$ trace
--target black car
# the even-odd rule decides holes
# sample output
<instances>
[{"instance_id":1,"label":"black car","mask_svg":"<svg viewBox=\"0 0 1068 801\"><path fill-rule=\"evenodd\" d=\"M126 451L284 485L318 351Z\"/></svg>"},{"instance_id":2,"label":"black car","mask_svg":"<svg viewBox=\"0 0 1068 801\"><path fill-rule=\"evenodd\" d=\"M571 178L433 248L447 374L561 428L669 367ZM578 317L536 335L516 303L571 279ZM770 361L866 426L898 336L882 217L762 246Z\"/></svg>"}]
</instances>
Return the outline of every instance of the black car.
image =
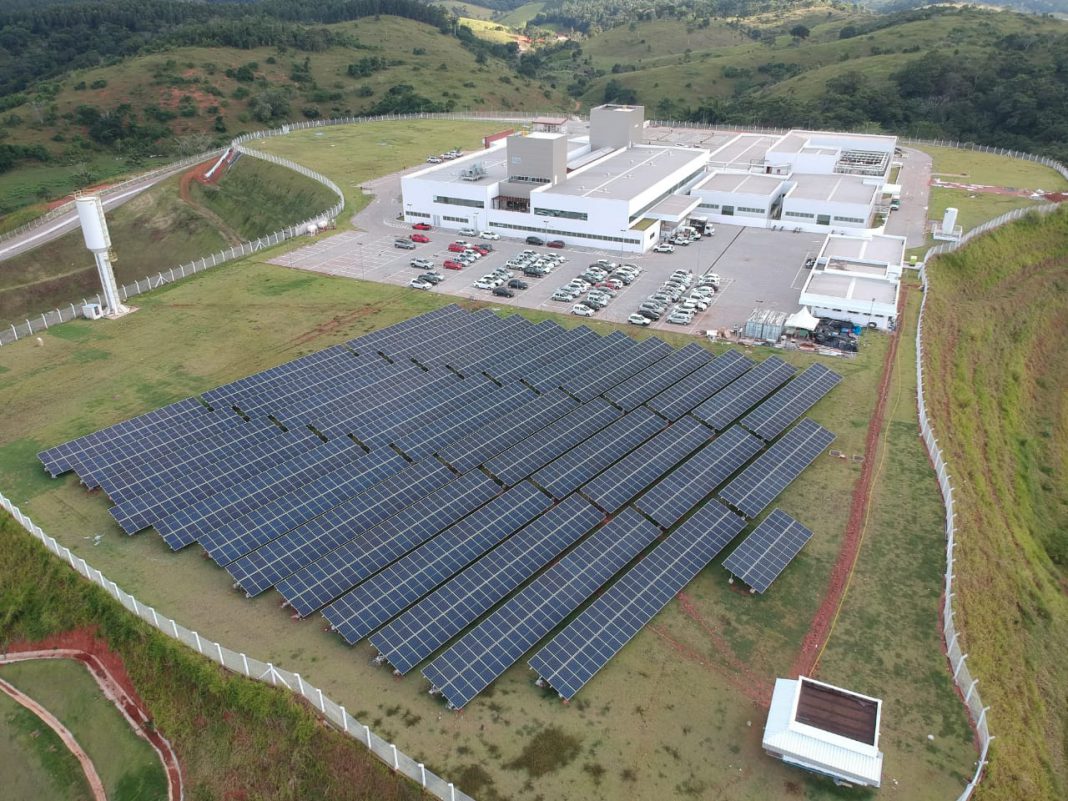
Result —
<instances>
[{"instance_id":1,"label":"black car","mask_svg":"<svg viewBox=\"0 0 1068 801\"><path fill-rule=\"evenodd\" d=\"M507 282L507 287L512 289L523 290L527 289L530 286L525 282L518 279L512 279Z\"/></svg>"},{"instance_id":2,"label":"black car","mask_svg":"<svg viewBox=\"0 0 1068 801\"><path fill-rule=\"evenodd\" d=\"M662 313L652 309L644 308L639 308L636 313L653 321L659 320L662 315Z\"/></svg>"},{"instance_id":3,"label":"black car","mask_svg":"<svg viewBox=\"0 0 1068 801\"><path fill-rule=\"evenodd\" d=\"M534 236L528 236L525 240L527 244L537 246L544 246L545 242L542 238Z\"/></svg>"},{"instance_id":4,"label":"black car","mask_svg":"<svg viewBox=\"0 0 1068 801\"><path fill-rule=\"evenodd\" d=\"M515 296L515 294L512 290L505 287L497 287L492 290L492 294L496 296L511 298Z\"/></svg>"}]
</instances>

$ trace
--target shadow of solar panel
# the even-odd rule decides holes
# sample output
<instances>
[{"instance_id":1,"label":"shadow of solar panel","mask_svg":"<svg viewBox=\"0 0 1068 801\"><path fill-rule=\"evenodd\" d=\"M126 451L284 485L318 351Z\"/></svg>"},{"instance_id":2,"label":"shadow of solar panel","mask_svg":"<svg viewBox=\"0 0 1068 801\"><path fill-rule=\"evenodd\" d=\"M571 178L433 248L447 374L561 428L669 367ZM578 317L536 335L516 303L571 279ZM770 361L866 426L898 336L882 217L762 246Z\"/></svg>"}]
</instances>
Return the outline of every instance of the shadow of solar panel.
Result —
<instances>
[{"instance_id":1,"label":"shadow of solar panel","mask_svg":"<svg viewBox=\"0 0 1068 801\"><path fill-rule=\"evenodd\" d=\"M255 476L218 491L201 501L183 508L156 522L154 527L172 549L177 550L197 540L200 535L223 525L313 481L323 475L355 461L364 455L364 451L347 438L319 444L311 450L294 456Z\"/></svg>"},{"instance_id":2,"label":"shadow of solar panel","mask_svg":"<svg viewBox=\"0 0 1068 801\"><path fill-rule=\"evenodd\" d=\"M313 481L306 485L201 536L199 541L213 560L220 565L226 565L271 540L338 506L383 479L401 472L410 464L395 452L382 450L370 453Z\"/></svg>"},{"instance_id":3,"label":"shadow of solar panel","mask_svg":"<svg viewBox=\"0 0 1068 801\"><path fill-rule=\"evenodd\" d=\"M695 343L691 343L605 392L604 397L627 411L631 411L698 368L709 362L714 358L711 353Z\"/></svg>"},{"instance_id":4,"label":"shadow of solar panel","mask_svg":"<svg viewBox=\"0 0 1068 801\"><path fill-rule=\"evenodd\" d=\"M634 504L638 508L663 528L669 528L723 483L763 448L763 442L735 425L720 435L644 493Z\"/></svg>"},{"instance_id":5,"label":"shadow of solar panel","mask_svg":"<svg viewBox=\"0 0 1068 801\"><path fill-rule=\"evenodd\" d=\"M452 708L461 708L561 622L602 585L656 539L659 531L633 510L627 509L580 544L504 604L423 669L422 673L431 683L434 690L442 693Z\"/></svg>"},{"instance_id":6,"label":"shadow of solar panel","mask_svg":"<svg viewBox=\"0 0 1068 801\"><path fill-rule=\"evenodd\" d=\"M608 513L614 512L670 470L683 459L711 438L714 434L710 429L692 418L684 418L660 433L580 488L583 494Z\"/></svg>"},{"instance_id":7,"label":"shadow of solar panel","mask_svg":"<svg viewBox=\"0 0 1068 801\"><path fill-rule=\"evenodd\" d=\"M331 604L322 612L332 627L352 645L357 642L530 522L552 505L552 500L528 483L523 482L436 536Z\"/></svg>"},{"instance_id":8,"label":"shadow of solar panel","mask_svg":"<svg viewBox=\"0 0 1068 801\"><path fill-rule=\"evenodd\" d=\"M646 408L639 407L539 470L532 477L533 481L559 499L568 495L665 427L665 421Z\"/></svg>"},{"instance_id":9,"label":"shadow of solar panel","mask_svg":"<svg viewBox=\"0 0 1068 801\"><path fill-rule=\"evenodd\" d=\"M582 442L621 416L622 412L602 399L595 399L570 412L506 451L485 462L484 467L507 486L512 486L538 469Z\"/></svg>"},{"instance_id":10,"label":"shadow of solar panel","mask_svg":"<svg viewBox=\"0 0 1068 801\"><path fill-rule=\"evenodd\" d=\"M770 441L774 439L832 389L842 380L840 375L819 364L813 364L807 369L754 409L742 419L741 424L766 441Z\"/></svg>"},{"instance_id":11,"label":"shadow of solar panel","mask_svg":"<svg viewBox=\"0 0 1068 801\"><path fill-rule=\"evenodd\" d=\"M675 421L741 376L753 366L754 362L734 350L730 350L706 364L649 400L646 405L668 420Z\"/></svg>"},{"instance_id":12,"label":"shadow of solar panel","mask_svg":"<svg viewBox=\"0 0 1068 801\"><path fill-rule=\"evenodd\" d=\"M338 507L270 542L225 567L235 581L250 597L269 588L305 565L443 486L454 478L454 474L439 463L426 460L406 468L394 476L384 479Z\"/></svg>"},{"instance_id":13,"label":"shadow of solar panel","mask_svg":"<svg viewBox=\"0 0 1068 801\"><path fill-rule=\"evenodd\" d=\"M370 642L398 673L405 674L477 619L603 520L603 513L574 494L546 512L369 638Z\"/></svg>"},{"instance_id":14,"label":"shadow of solar panel","mask_svg":"<svg viewBox=\"0 0 1068 801\"><path fill-rule=\"evenodd\" d=\"M772 356L746 373L697 407L691 414L717 430L723 430L750 408L756 404L787 380L794 374L795 369L777 357Z\"/></svg>"},{"instance_id":15,"label":"shadow of solar panel","mask_svg":"<svg viewBox=\"0 0 1068 801\"><path fill-rule=\"evenodd\" d=\"M809 418L805 418L773 445L719 492L719 496L751 519L755 517L773 501L834 440L835 435Z\"/></svg>"},{"instance_id":16,"label":"shadow of solar panel","mask_svg":"<svg viewBox=\"0 0 1068 801\"><path fill-rule=\"evenodd\" d=\"M340 596L390 562L435 536L499 494L499 487L488 477L477 470L454 480L307 565L279 583L276 588L299 616L305 617Z\"/></svg>"},{"instance_id":17,"label":"shadow of solar panel","mask_svg":"<svg viewBox=\"0 0 1068 801\"><path fill-rule=\"evenodd\" d=\"M745 527L745 521L716 502L711 500L699 513L699 522L682 526L621 577L544 647L529 660L530 666L566 699L570 699L612 658Z\"/></svg>"},{"instance_id":18,"label":"shadow of solar panel","mask_svg":"<svg viewBox=\"0 0 1068 801\"><path fill-rule=\"evenodd\" d=\"M556 390L545 394L518 408L505 419L494 420L441 450L437 454L439 458L460 472L466 472L507 449L577 407L579 403L561 391Z\"/></svg>"},{"instance_id":19,"label":"shadow of solar panel","mask_svg":"<svg viewBox=\"0 0 1068 801\"><path fill-rule=\"evenodd\" d=\"M651 337L633 345L614 359L584 371L579 375L568 378L563 385L564 389L584 402L600 395L644 369L671 355L675 351L667 343L655 337Z\"/></svg>"},{"instance_id":20,"label":"shadow of solar panel","mask_svg":"<svg viewBox=\"0 0 1068 801\"><path fill-rule=\"evenodd\" d=\"M800 523L779 509L775 509L724 561L723 567L742 580L757 592L764 593L812 537L812 532Z\"/></svg>"}]
</instances>

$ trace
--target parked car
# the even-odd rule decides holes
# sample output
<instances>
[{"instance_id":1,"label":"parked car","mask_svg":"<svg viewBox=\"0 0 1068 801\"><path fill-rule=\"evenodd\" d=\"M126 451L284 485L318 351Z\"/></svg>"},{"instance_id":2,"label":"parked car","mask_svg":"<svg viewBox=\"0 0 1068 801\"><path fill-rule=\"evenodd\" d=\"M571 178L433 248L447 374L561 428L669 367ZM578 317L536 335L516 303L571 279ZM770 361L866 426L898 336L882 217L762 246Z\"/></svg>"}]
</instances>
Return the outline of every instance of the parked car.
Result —
<instances>
[{"instance_id":1,"label":"parked car","mask_svg":"<svg viewBox=\"0 0 1068 801\"><path fill-rule=\"evenodd\" d=\"M640 308L635 314L645 317L651 321L655 321L661 319L662 313L653 309Z\"/></svg>"},{"instance_id":2,"label":"parked car","mask_svg":"<svg viewBox=\"0 0 1068 801\"><path fill-rule=\"evenodd\" d=\"M500 239L500 235L495 232L491 231L482 231L479 235L481 238L495 241Z\"/></svg>"},{"instance_id":3,"label":"parked car","mask_svg":"<svg viewBox=\"0 0 1068 801\"><path fill-rule=\"evenodd\" d=\"M420 276L411 280L408 285L411 288L423 290L428 290L432 288L432 284L423 280Z\"/></svg>"},{"instance_id":4,"label":"parked car","mask_svg":"<svg viewBox=\"0 0 1068 801\"><path fill-rule=\"evenodd\" d=\"M459 271L463 269L463 265L457 261L451 259L443 261L443 267L446 269Z\"/></svg>"},{"instance_id":5,"label":"parked car","mask_svg":"<svg viewBox=\"0 0 1068 801\"><path fill-rule=\"evenodd\" d=\"M571 313L575 315L588 317L594 315L595 310L589 306L583 303L579 303L572 307Z\"/></svg>"},{"instance_id":6,"label":"parked car","mask_svg":"<svg viewBox=\"0 0 1068 801\"><path fill-rule=\"evenodd\" d=\"M418 269L429 270L433 268L433 263L431 260L424 258L418 258L410 260L410 266Z\"/></svg>"},{"instance_id":7,"label":"parked car","mask_svg":"<svg viewBox=\"0 0 1068 801\"><path fill-rule=\"evenodd\" d=\"M561 249L565 247L565 242L562 240L550 240L545 243L545 247Z\"/></svg>"},{"instance_id":8,"label":"parked car","mask_svg":"<svg viewBox=\"0 0 1068 801\"><path fill-rule=\"evenodd\" d=\"M574 293L562 290L558 290L551 296L551 300L559 302L572 302L578 297L578 293Z\"/></svg>"},{"instance_id":9,"label":"parked car","mask_svg":"<svg viewBox=\"0 0 1068 801\"><path fill-rule=\"evenodd\" d=\"M667 322L680 325L689 325L692 321L693 317L692 313L689 313L681 311L676 311L667 317Z\"/></svg>"},{"instance_id":10,"label":"parked car","mask_svg":"<svg viewBox=\"0 0 1068 801\"><path fill-rule=\"evenodd\" d=\"M438 156L430 156L426 158L426 163L433 164L440 164L443 160Z\"/></svg>"},{"instance_id":11,"label":"parked car","mask_svg":"<svg viewBox=\"0 0 1068 801\"><path fill-rule=\"evenodd\" d=\"M420 279L435 285L445 280L445 276L442 274L435 271L425 273Z\"/></svg>"},{"instance_id":12,"label":"parked car","mask_svg":"<svg viewBox=\"0 0 1068 801\"><path fill-rule=\"evenodd\" d=\"M628 323L641 326L649 326L653 320L639 313L633 313L628 318Z\"/></svg>"},{"instance_id":13,"label":"parked car","mask_svg":"<svg viewBox=\"0 0 1068 801\"><path fill-rule=\"evenodd\" d=\"M451 252L458 253L462 253L466 249L465 245L455 242L448 244L447 250Z\"/></svg>"},{"instance_id":14,"label":"parked car","mask_svg":"<svg viewBox=\"0 0 1068 801\"><path fill-rule=\"evenodd\" d=\"M424 234L420 233L414 233L410 235L411 241L419 243L429 243L430 241L429 237Z\"/></svg>"},{"instance_id":15,"label":"parked car","mask_svg":"<svg viewBox=\"0 0 1068 801\"><path fill-rule=\"evenodd\" d=\"M494 288L492 294L496 296L509 298L513 298L515 296L515 292L508 288L503 286L498 287Z\"/></svg>"},{"instance_id":16,"label":"parked car","mask_svg":"<svg viewBox=\"0 0 1068 801\"><path fill-rule=\"evenodd\" d=\"M546 241L541 238L534 236L528 236L525 240L527 244L538 246L544 246Z\"/></svg>"},{"instance_id":17,"label":"parked car","mask_svg":"<svg viewBox=\"0 0 1068 801\"><path fill-rule=\"evenodd\" d=\"M418 222L412 225L413 230L423 231L427 231L432 230L432 226L426 223L422 222Z\"/></svg>"},{"instance_id":18,"label":"parked car","mask_svg":"<svg viewBox=\"0 0 1068 801\"><path fill-rule=\"evenodd\" d=\"M394 241L394 247L402 249L416 249L416 244L410 240L404 239L398 239Z\"/></svg>"},{"instance_id":19,"label":"parked car","mask_svg":"<svg viewBox=\"0 0 1068 801\"><path fill-rule=\"evenodd\" d=\"M470 236L474 237L479 235L478 231L474 229L469 227L459 229L459 234L463 236Z\"/></svg>"},{"instance_id":20,"label":"parked car","mask_svg":"<svg viewBox=\"0 0 1068 801\"><path fill-rule=\"evenodd\" d=\"M673 245L669 243L661 243L653 248L653 251L657 253L673 253L675 249Z\"/></svg>"},{"instance_id":21,"label":"parked car","mask_svg":"<svg viewBox=\"0 0 1068 801\"><path fill-rule=\"evenodd\" d=\"M512 289L521 290L525 290L529 288L529 284L527 282L517 279L512 279L508 281L507 286Z\"/></svg>"}]
</instances>

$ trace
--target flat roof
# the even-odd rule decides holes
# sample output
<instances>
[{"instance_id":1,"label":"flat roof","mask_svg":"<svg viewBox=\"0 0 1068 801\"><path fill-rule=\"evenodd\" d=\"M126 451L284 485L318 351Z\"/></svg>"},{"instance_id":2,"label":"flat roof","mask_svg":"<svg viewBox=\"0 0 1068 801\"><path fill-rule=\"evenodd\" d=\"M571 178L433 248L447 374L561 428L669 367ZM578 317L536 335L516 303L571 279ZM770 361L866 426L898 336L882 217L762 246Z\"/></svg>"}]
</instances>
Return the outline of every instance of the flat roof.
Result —
<instances>
[{"instance_id":1,"label":"flat roof","mask_svg":"<svg viewBox=\"0 0 1068 801\"><path fill-rule=\"evenodd\" d=\"M566 116L556 117L543 116L539 117L535 117L532 121L533 124L554 125L562 125L566 123L568 119Z\"/></svg>"},{"instance_id":2,"label":"flat roof","mask_svg":"<svg viewBox=\"0 0 1068 801\"><path fill-rule=\"evenodd\" d=\"M476 151L418 172L408 177L447 184L457 184L484 185L488 182L504 181L508 176L505 140L499 140L499 144L495 143L490 149ZM461 171L480 163L487 174L475 182L461 180Z\"/></svg>"},{"instance_id":3,"label":"flat roof","mask_svg":"<svg viewBox=\"0 0 1068 801\"><path fill-rule=\"evenodd\" d=\"M898 288L896 284L881 279L838 274L827 271L813 271L801 295L816 295L851 300L889 304L896 304Z\"/></svg>"},{"instance_id":4,"label":"flat roof","mask_svg":"<svg viewBox=\"0 0 1068 801\"><path fill-rule=\"evenodd\" d=\"M567 133L557 132L550 132L534 131L524 134L515 134L515 136L520 136L527 139L546 139L553 140L567 137Z\"/></svg>"},{"instance_id":5,"label":"flat roof","mask_svg":"<svg viewBox=\"0 0 1068 801\"><path fill-rule=\"evenodd\" d=\"M710 161L716 163L749 165L750 162L755 160L762 161L771 147L778 141L780 137L761 134L742 133L710 153Z\"/></svg>"},{"instance_id":6,"label":"flat roof","mask_svg":"<svg viewBox=\"0 0 1068 801\"><path fill-rule=\"evenodd\" d=\"M901 265L904 257L905 241L903 237L884 235L874 235L869 239L854 237L830 235L822 254L829 259L871 261L891 265Z\"/></svg>"},{"instance_id":7,"label":"flat roof","mask_svg":"<svg viewBox=\"0 0 1068 801\"><path fill-rule=\"evenodd\" d=\"M669 195L644 213L645 217L664 220L671 222L680 222L690 214L700 203L700 198L696 196L678 195Z\"/></svg>"},{"instance_id":8,"label":"flat roof","mask_svg":"<svg viewBox=\"0 0 1068 801\"><path fill-rule=\"evenodd\" d=\"M647 146L636 146L619 152L581 168L556 185L539 191L544 195L564 195L625 200L630 200L649 188L666 175L692 163L695 169L704 162L705 152L701 150Z\"/></svg>"},{"instance_id":9,"label":"flat roof","mask_svg":"<svg viewBox=\"0 0 1068 801\"><path fill-rule=\"evenodd\" d=\"M716 172L695 187L694 190L704 190L765 196L769 196L775 193L785 180L783 177L779 176Z\"/></svg>"},{"instance_id":10,"label":"flat roof","mask_svg":"<svg viewBox=\"0 0 1068 801\"><path fill-rule=\"evenodd\" d=\"M800 677L801 683L795 716L796 721L873 747L876 742L879 706L878 701L846 690L811 681L804 677Z\"/></svg>"},{"instance_id":11,"label":"flat roof","mask_svg":"<svg viewBox=\"0 0 1068 801\"><path fill-rule=\"evenodd\" d=\"M878 189L876 186L864 183L864 178L857 176L836 174L830 175L808 174L794 174L793 179L796 183L794 188L787 195L787 199L809 200L870 205Z\"/></svg>"},{"instance_id":12,"label":"flat roof","mask_svg":"<svg viewBox=\"0 0 1068 801\"><path fill-rule=\"evenodd\" d=\"M771 152L781 153L818 152L830 155L842 150L851 150L860 147L876 147L881 150L893 150L897 141L896 137L882 135L843 133L825 131L793 130L783 136L774 144L767 149Z\"/></svg>"}]
</instances>

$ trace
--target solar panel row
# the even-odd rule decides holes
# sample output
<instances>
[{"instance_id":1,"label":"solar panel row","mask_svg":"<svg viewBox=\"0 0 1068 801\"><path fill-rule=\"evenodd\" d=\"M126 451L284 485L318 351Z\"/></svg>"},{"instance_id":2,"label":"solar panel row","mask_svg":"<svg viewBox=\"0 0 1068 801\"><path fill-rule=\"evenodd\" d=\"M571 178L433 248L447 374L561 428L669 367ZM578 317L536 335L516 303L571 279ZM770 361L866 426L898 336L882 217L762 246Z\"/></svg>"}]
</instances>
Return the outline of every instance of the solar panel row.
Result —
<instances>
[{"instance_id":1,"label":"solar panel row","mask_svg":"<svg viewBox=\"0 0 1068 801\"><path fill-rule=\"evenodd\" d=\"M741 424L765 440L769 442L778 436L790 425L840 382L841 376L819 364L814 364L788 383L777 392L754 409L742 419Z\"/></svg>"},{"instance_id":2,"label":"solar panel row","mask_svg":"<svg viewBox=\"0 0 1068 801\"><path fill-rule=\"evenodd\" d=\"M773 356L761 363L699 405L692 414L718 431L726 429L732 422L791 377L796 370L777 357Z\"/></svg>"},{"instance_id":3,"label":"solar panel row","mask_svg":"<svg viewBox=\"0 0 1068 801\"><path fill-rule=\"evenodd\" d=\"M754 590L760 593L765 592L812 536L812 532L796 520L779 509L775 509L727 558L723 564L724 568L747 583Z\"/></svg>"},{"instance_id":4,"label":"solar panel row","mask_svg":"<svg viewBox=\"0 0 1068 801\"><path fill-rule=\"evenodd\" d=\"M627 411L631 411L713 359L711 353L695 343L691 343L605 392L604 397Z\"/></svg>"},{"instance_id":5,"label":"solar panel row","mask_svg":"<svg viewBox=\"0 0 1068 801\"><path fill-rule=\"evenodd\" d=\"M675 421L739 377L752 367L754 362L735 351L727 351L650 399L646 404L659 414L671 421Z\"/></svg>"},{"instance_id":6,"label":"solar panel row","mask_svg":"<svg viewBox=\"0 0 1068 801\"><path fill-rule=\"evenodd\" d=\"M585 402L598 396L662 359L669 357L675 351L665 342L656 338L649 338L633 345L615 358L602 363L568 379L561 385L567 392Z\"/></svg>"}]
</instances>

